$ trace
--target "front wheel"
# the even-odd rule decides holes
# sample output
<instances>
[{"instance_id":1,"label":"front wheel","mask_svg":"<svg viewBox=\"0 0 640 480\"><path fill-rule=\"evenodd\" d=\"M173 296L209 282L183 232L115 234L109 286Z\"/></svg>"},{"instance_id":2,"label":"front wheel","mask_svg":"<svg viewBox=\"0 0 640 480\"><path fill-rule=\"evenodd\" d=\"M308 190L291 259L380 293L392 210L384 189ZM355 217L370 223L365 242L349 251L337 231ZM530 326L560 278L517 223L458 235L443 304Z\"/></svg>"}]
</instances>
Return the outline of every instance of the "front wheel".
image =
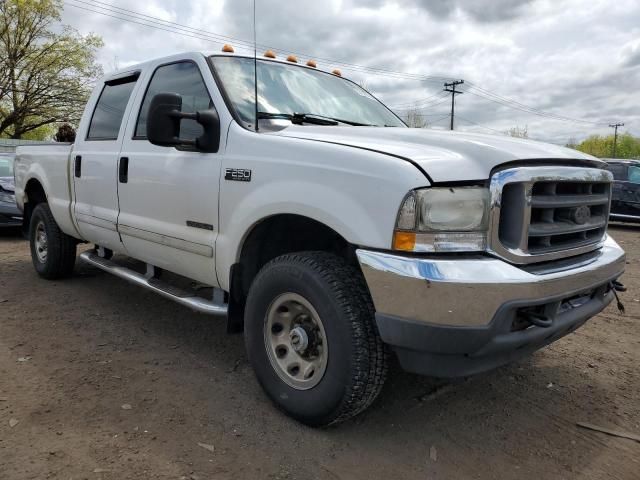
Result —
<instances>
[{"instance_id":1,"label":"front wheel","mask_svg":"<svg viewBox=\"0 0 640 480\"><path fill-rule=\"evenodd\" d=\"M60 230L47 203L40 203L34 209L31 216L29 231L30 246L33 265L40 276L47 279L56 279L68 277L72 274L75 262L77 241Z\"/></svg>"},{"instance_id":2,"label":"front wheel","mask_svg":"<svg viewBox=\"0 0 640 480\"><path fill-rule=\"evenodd\" d=\"M296 419L311 426L323 426L347 420L366 409L375 399L381 390L386 378L388 352L377 331L372 303L361 273L338 256L322 252L303 252L280 256L263 267L252 284L247 301L245 316L245 340L249 359L264 390L277 406Z\"/></svg>"}]
</instances>

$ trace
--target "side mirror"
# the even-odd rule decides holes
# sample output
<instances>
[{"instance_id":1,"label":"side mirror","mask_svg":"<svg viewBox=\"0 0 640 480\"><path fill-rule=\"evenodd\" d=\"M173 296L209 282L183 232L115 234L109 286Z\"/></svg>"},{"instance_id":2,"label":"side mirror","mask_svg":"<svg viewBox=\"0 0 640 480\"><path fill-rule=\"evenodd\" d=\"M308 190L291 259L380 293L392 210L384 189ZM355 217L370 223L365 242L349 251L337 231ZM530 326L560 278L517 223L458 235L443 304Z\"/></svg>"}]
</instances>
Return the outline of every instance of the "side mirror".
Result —
<instances>
[{"instance_id":1,"label":"side mirror","mask_svg":"<svg viewBox=\"0 0 640 480\"><path fill-rule=\"evenodd\" d=\"M218 151L220 135L220 123L218 114L214 109L204 110L193 113L185 113L181 111L182 105L182 98L179 94L171 93L159 93L152 98L147 119L147 138L153 144L168 147L190 146L204 152L214 153ZM204 131L202 135L194 140L180 139L180 122L184 119L194 120L203 126Z\"/></svg>"}]
</instances>

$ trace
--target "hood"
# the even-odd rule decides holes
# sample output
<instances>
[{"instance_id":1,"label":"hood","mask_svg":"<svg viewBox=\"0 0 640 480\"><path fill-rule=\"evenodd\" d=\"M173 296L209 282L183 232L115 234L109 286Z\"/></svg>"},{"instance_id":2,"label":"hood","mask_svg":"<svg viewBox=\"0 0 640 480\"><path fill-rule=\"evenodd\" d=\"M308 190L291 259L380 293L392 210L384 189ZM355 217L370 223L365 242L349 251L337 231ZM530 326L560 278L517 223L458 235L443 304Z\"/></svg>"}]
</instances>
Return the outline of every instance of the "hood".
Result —
<instances>
[{"instance_id":1,"label":"hood","mask_svg":"<svg viewBox=\"0 0 640 480\"><path fill-rule=\"evenodd\" d=\"M12 177L0 177L0 186L3 190L8 191L13 193L15 190L14 178Z\"/></svg>"},{"instance_id":2,"label":"hood","mask_svg":"<svg viewBox=\"0 0 640 480\"><path fill-rule=\"evenodd\" d=\"M587 161L598 167L604 164L596 158L572 149L550 144L505 136L411 128L351 127L335 126L302 126L292 125L273 134L288 137L319 141L372 150L403 158L417 165L435 182L485 180L489 178L492 170L500 164L517 160L528 160L534 162L557 163L561 164L571 160Z\"/></svg>"}]
</instances>

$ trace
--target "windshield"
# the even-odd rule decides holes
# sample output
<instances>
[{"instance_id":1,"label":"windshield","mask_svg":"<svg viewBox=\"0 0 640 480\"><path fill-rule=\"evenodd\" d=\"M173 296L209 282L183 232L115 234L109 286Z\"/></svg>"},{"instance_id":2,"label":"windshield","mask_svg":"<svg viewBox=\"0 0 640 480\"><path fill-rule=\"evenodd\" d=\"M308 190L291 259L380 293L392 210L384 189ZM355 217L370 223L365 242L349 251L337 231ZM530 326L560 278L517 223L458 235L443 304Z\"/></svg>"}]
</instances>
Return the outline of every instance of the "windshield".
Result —
<instances>
[{"instance_id":1,"label":"windshield","mask_svg":"<svg viewBox=\"0 0 640 480\"><path fill-rule=\"evenodd\" d=\"M302 67L270 61L258 60L258 111L267 113L315 115L355 124L365 125L398 127L405 126L397 117L374 97L354 83L334 75ZM255 116L254 103L254 62L253 58L215 56L211 58L217 73L236 112L245 124L253 124Z\"/></svg>"},{"instance_id":2,"label":"windshield","mask_svg":"<svg viewBox=\"0 0 640 480\"><path fill-rule=\"evenodd\" d=\"M4 157L0 157L0 177L13 177L14 173L13 172L13 157L6 157L2 156Z\"/></svg>"}]
</instances>

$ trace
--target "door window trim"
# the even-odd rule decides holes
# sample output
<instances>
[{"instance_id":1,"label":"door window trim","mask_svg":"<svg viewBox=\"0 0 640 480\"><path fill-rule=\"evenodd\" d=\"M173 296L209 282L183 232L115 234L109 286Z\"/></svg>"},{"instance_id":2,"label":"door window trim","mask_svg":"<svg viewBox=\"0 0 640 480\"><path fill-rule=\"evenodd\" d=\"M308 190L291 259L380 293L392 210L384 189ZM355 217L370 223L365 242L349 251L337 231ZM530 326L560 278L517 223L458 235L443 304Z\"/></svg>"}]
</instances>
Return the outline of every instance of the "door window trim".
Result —
<instances>
[{"instance_id":1,"label":"door window trim","mask_svg":"<svg viewBox=\"0 0 640 480\"><path fill-rule=\"evenodd\" d=\"M153 80L155 75L160 68L176 64L185 63L191 63L195 65L210 102L213 106L213 109L217 111L210 92L208 88L201 70L197 62L192 59L185 59L164 63L156 66L153 71L148 81L138 109L132 135L130 140L148 140L147 135L136 135L141 112L150 86ZM180 149L184 149L184 147L176 148Z\"/></svg>"},{"instance_id":2,"label":"door window trim","mask_svg":"<svg viewBox=\"0 0 640 480\"><path fill-rule=\"evenodd\" d=\"M140 76L141 71L137 70L132 73L128 73L122 76L114 78L104 81L101 91L96 101L85 135L84 141L88 142L95 141L117 141L120 135L128 106L132 99L135 86ZM93 121L96 112L101 98L107 86L115 86L127 83L134 83L133 87L123 113L118 131L118 135L115 137L90 137L91 128Z\"/></svg>"}]
</instances>

